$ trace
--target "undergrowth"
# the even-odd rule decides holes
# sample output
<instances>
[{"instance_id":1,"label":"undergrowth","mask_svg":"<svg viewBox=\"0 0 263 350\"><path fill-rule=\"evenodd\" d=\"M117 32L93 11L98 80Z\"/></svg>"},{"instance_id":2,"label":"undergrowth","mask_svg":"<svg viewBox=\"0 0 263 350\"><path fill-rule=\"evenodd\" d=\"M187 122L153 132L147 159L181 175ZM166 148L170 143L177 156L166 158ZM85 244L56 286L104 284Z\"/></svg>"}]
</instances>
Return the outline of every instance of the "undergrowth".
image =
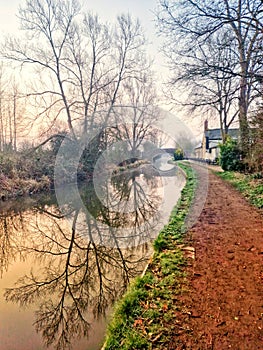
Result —
<instances>
[{"instance_id":1,"label":"undergrowth","mask_svg":"<svg viewBox=\"0 0 263 350\"><path fill-rule=\"evenodd\" d=\"M192 169L184 163L180 163L180 167L184 170L187 176L187 181L185 186L181 193L181 197L176 206L172 211L169 223L162 229L154 243L154 254L150 262L145 275L134 280L121 300L117 303L110 323L108 327L104 349L109 350L121 349L126 350L137 349L167 349L167 345L172 336L172 328L170 322L174 319L176 310L178 306L176 302L178 295L182 294L185 288L184 275L184 269L186 262L183 253L178 244L182 243L184 234L183 229L184 222L194 195L196 179Z\"/></svg>"}]
</instances>

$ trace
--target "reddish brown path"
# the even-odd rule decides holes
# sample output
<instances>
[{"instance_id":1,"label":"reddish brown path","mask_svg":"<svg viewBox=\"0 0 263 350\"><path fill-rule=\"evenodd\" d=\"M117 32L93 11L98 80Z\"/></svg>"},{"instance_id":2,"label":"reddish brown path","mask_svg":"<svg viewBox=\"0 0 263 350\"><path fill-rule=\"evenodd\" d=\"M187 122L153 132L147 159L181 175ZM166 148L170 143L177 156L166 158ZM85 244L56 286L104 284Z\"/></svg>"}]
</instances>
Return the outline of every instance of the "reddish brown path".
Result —
<instances>
[{"instance_id":1,"label":"reddish brown path","mask_svg":"<svg viewBox=\"0 0 263 350\"><path fill-rule=\"evenodd\" d=\"M238 350L250 350L263 349L263 219L262 214L247 203L237 191L213 174L210 174L207 200L198 221L189 233L189 240L196 250L196 257L193 263L188 267L189 291L182 299L183 306L177 317L177 326L172 341L168 349L219 350L231 349Z\"/></svg>"}]
</instances>

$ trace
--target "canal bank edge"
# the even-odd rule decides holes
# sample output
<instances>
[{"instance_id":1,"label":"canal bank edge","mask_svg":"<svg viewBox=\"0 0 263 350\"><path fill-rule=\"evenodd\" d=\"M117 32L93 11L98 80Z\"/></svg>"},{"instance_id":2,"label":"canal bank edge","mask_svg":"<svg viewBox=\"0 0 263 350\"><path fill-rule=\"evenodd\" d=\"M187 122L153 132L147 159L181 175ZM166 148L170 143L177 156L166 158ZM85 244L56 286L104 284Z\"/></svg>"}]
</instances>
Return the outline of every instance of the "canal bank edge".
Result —
<instances>
[{"instance_id":1,"label":"canal bank edge","mask_svg":"<svg viewBox=\"0 0 263 350\"><path fill-rule=\"evenodd\" d=\"M169 335L173 333L170 327L170 321L174 317L176 306L172 301L184 292L186 288L186 281L184 269L187 264L187 255L183 245L185 233L183 229L185 221L194 198L197 181L196 172L185 162L179 162L178 164L186 177L186 185L182 191L181 196L177 204L172 211L169 222L160 232L153 244L154 248L154 252L143 274L139 277L135 278L122 298L116 304L107 329L105 342L101 350L113 350L121 349L125 350L138 349L149 349L156 348L165 349L166 343L169 342Z\"/></svg>"}]
</instances>

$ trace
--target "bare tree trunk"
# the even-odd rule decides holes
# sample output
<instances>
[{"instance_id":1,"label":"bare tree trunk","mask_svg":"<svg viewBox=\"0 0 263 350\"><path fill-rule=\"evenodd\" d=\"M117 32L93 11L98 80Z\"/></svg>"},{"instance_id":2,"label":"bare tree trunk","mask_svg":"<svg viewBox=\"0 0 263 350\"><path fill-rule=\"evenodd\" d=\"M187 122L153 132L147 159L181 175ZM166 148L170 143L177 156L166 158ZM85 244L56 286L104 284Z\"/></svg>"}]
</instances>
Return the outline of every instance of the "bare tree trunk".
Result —
<instances>
[{"instance_id":1,"label":"bare tree trunk","mask_svg":"<svg viewBox=\"0 0 263 350\"><path fill-rule=\"evenodd\" d=\"M3 151L3 119L2 104L2 96L0 96L0 151Z\"/></svg>"},{"instance_id":2,"label":"bare tree trunk","mask_svg":"<svg viewBox=\"0 0 263 350\"><path fill-rule=\"evenodd\" d=\"M16 153L17 149L17 118L16 114L17 110L17 98L16 93L14 93L13 98L13 149Z\"/></svg>"},{"instance_id":3,"label":"bare tree trunk","mask_svg":"<svg viewBox=\"0 0 263 350\"><path fill-rule=\"evenodd\" d=\"M240 83L240 89L239 110L239 115L240 135L240 142L242 150L244 154L247 154L249 145L249 127L247 117L247 102L246 104L247 96L247 85L246 78L242 76Z\"/></svg>"},{"instance_id":4,"label":"bare tree trunk","mask_svg":"<svg viewBox=\"0 0 263 350\"><path fill-rule=\"evenodd\" d=\"M11 102L12 102L14 101L9 101L8 117L9 129L9 136L8 149L11 150L13 149L13 125L12 120L13 120L12 116L13 116L11 104Z\"/></svg>"}]
</instances>

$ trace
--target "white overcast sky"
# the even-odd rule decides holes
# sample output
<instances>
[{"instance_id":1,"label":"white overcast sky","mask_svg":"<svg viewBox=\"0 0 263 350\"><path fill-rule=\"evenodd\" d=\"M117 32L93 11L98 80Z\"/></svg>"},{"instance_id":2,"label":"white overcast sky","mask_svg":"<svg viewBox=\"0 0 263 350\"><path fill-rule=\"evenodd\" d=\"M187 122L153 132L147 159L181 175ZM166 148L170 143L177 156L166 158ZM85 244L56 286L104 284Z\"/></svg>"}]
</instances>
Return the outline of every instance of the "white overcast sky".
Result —
<instances>
[{"instance_id":1,"label":"white overcast sky","mask_svg":"<svg viewBox=\"0 0 263 350\"><path fill-rule=\"evenodd\" d=\"M159 80L163 81L168 74L168 70L165 66L165 60L161 52L161 38L156 33L156 24L154 12L156 9L158 4L158 0L82 0L81 2L87 10L91 11L98 14L102 21L109 21L113 22L118 14L129 12L134 18L139 18L149 43L148 48L150 57L155 61L155 71L157 72ZM19 6L24 4L26 0L0 0L0 35L4 37L4 34L15 34L19 29L19 20L17 17Z\"/></svg>"},{"instance_id":2,"label":"white overcast sky","mask_svg":"<svg viewBox=\"0 0 263 350\"><path fill-rule=\"evenodd\" d=\"M158 5L158 0L81 0L82 4L90 11L97 14L104 21L114 21L118 14L129 12L132 16L139 19L144 29L146 37L149 42L149 53L151 57L155 62L154 68L160 83L158 85L160 90L162 85L161 84L168 76L169 72L167 68L165 68L165 60L161 53L161 48L162 40L156 35L156 22L154 13ZM14 34L19 30L19 21L17 17L19 5L23 5L26 0L0 0L0 35L2 36L9 33Z\"/></svg>"},{"instance_id":3,"label":"white overcast sky","mask_svg":"<svg viewBox=\"0 0 263 350\"><path fill-rule=\"evenodd\" d=\"M134 15L140 18L142 22L146 23L147 25L154 20L154 16L152 13L156 7L158 0L93 0L82 0L81 3L85 4L85 7L99 14L100 17L109 19L113 19L117 14L125 12L129 12ZM17 27L16 15L19 5L22 5L26 2L23 0L0 0L0 30L12 30Z\"/></svg>"},{"instance_id":4,"label":"white overcast sky","mask_svg":"<svg viewBox=\"0 0 263 350\"><path fill-rule=\"evenodd\" d=\"M139 18L145 31L146 36L151 44L151 52L154 56L158 54L161 41L156 34L154 10L156 9L158 0L91 0L82 0L82 2L87 9L95 13L97 13L102 20L114 21L117 15L119 14L128 12L135 17ZM2 35L6 33L15 33L19 27L19 21L16 15L18 12L19 5L23 5L26 0L0 0L0 34Z\"/></svg>"}]
</instances>

